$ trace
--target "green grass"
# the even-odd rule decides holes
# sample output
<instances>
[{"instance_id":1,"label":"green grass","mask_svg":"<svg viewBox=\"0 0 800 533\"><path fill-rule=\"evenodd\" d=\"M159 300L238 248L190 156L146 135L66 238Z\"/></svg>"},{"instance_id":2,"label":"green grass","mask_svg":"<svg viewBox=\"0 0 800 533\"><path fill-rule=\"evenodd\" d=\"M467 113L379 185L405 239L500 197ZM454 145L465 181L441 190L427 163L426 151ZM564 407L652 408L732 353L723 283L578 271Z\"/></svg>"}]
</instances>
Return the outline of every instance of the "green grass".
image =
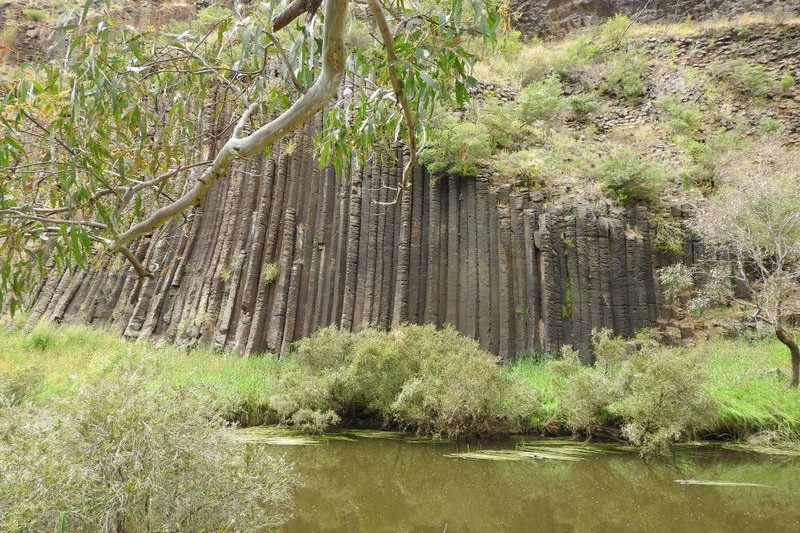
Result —
<instances>
[{"instance_id":1,"label":"green grass","mask_svg":"<svg viewBox=\"0 0 800 533\"><path fill-rule=\"evenodd\" d=\"M279 376L281 363L277 358L268 356L253 356L245 358L221 354L208 349L181 350L170 346L159 347L150 342L125 340L112 331L82 326L39 325L28 334L18 328L0 327L0 377L24 372L35 377L36 384L28 398L38 404L47 404L59 398L75 394L83 384L113 376L122 368L134 366L158 366L157 380L154 385L196 386L200 385L212 388L216 396L232 413L232 417L243 422L256 423L260 415L257 411L264 406Z\"/></svg>"},{"instance_id":2,"label":"green grass","mask_svg":"<svg viewBox=\"0 0 800 533\"><path fill-rule=\"evenodd\" d=\"M709 435L729 439L742 439L760 432L778 432L796 437L800 434L800 391L788 388L789 354L785 347L773 337L760 340L737 338L702 342L688 349L685 354L687 359L697 355L702 362L702 372L705 378L704 390L708 395L715 410L709 413L703 429ZM546 428L548 422L557 422L560 404L568 383L567 379L553 372L549 365L539 359L523 359L506 370L521 378L540 391L541 414L532 421L534 426Z\"/></svg>"},{"instance_id":3,"label":"green grass","mask_svg":"<svg viewBox=\"0 0 800 533\"><path fill-rule=\"evenodd\" d=\"M553 372L548 366L543 358L524 358L504 370L514 376L528 383L539 392L540 411L531 422L532 426L546 430L551 424L555 423L558 415L559 395L566 386L566 378Z\"/></svg>"},{"instance_id":4,"label":"green grass","mask_svg":"<svg viewBox=\"0 0 800 533\"><path fill-rule=\"evenodd\" d=\"M258 424L269 420L269 398L280 389L280 379L285 375L286 363L270 356L237 357L203 349L186 351L171 347L159 347L150 342L125 340L112 331L80 326L42 325L27 333L16 327L0 326L0 378L8 378L27 391L26 399L42 405L75 395L82 385L114 377L121 369L142 366L158 368L153 385L200 386L209 388L231 418L245 424ZM789 355L784 346L772 338L757 340L737 338L703 342L686 350L687 360L696 355L702 363L703 387L713 406L702 426L704 434L739 441L763 432L777 432L793 440L800 436L800 391L787 388ZM522 381L537 392L538 410L530 421L529 431L557 431L565 426L559 416L570 379L558 371L548 357L522 358L513 365L499 370Z\"/></svg>"},{"instance_id":5,"label":"green grass","mask_svg":"<svg viewBox=\"0 0 800 533\"><path fill-rule=\"evenodd\" d=\"M773 430L800 430L800 390L787 388L789 354L786 347L773 338L756 341L741 338L715 341L703 344L693 349L702 354L705 362L704 369L707 375L706 390L719 406L720 414L715 431L739 436L756 431Z\"/></svg>"}]
</instances>

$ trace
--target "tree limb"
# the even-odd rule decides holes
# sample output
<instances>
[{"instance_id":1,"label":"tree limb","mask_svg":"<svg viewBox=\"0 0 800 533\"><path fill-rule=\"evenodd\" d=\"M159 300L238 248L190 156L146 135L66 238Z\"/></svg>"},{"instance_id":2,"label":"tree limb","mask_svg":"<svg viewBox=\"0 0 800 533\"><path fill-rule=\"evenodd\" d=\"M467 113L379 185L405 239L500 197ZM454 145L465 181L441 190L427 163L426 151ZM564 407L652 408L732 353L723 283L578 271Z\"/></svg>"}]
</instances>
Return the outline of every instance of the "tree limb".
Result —
<instances>
[{"instance_id":1,"label":"tree limb","mask_svg":"<svg viewBox=\"0 0 800 533\"><path fill-rule=\"evenodd\" d=\"M272 19L273 31L277 32L289 24L303 13L308 12L310 17L313 17L320 5L322 0L295 0ZM328 19L326 14L326 25Z\"/></svg>"},{"instance_id":2,"label":"tree limb","mask_svg":"<svg viewBox=\"0 0 800 533\"><path fill-rule=\"evenodd\" d=\"M344 35L347 17L348 0L327 0L326 7L323 40L323 62L320 76L308 91L303 95L287 110L274 120L244 137L239 138L231 137L220 150L210 166L198 178L193 188L174 202L157 210L148 218L136 224L120 235L112 244L110 248L112 252L118 252L138 237L149 233L199 202L207 195L211 188L227 171L235 159L249 157L261 152L307 121L322 109L337 93L343 76L344 64Z\"/></svg>"},{"instance_id":3,"label":"tree limb","mask_svg":"<svg viewBox=\"0 0 800 533\"><path fill-rule=\"evenodd\" d=\"M399 105L402 111L408 134L408 145L410 153L409 160L404 167L401 182L396 192L394 200L387 202L378 202L383 205L391 205L397 203L404 190L408 187L413 169L417 161L417 148L414 117L410 105L406 96L395 67L397 56L394 47L394 40L378 0L368 0L368 8L376 21L387 57L387 67L391 84Z\"/></svg>"}]
</instances>

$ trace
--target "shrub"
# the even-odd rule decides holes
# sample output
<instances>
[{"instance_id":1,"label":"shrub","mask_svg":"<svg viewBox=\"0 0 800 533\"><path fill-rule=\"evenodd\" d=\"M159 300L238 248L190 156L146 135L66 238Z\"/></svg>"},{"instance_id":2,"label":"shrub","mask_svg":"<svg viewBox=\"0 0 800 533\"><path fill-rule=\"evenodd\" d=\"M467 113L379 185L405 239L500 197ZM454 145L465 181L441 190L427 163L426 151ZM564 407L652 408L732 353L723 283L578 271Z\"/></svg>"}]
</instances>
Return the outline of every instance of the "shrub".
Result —
<instances>
[{"instance_id":1,"label":"shrub","mask_svg":"<svg viewBox=\"0 0 800 533\"><path fill-rule=\"evenodd\" d=\"M569 108L569 101L563 94L563 87L556 76L549 76L544 81L533 83L523 89L517 99L522 119L526 122L531 123L538 121L549 121L563 116Z\"/></svg>"},{"instance_id":2,"label":"shrub","mask_svg":"<svg viewBox=\"0 0 800 533\"><path fill-rule=\"evenodd\" d=\"M531 144L531 140L536 137L536 131L520 119L519 106L500 101L496 99L488 99L475 114L478 122L486 126L493 145L501 150L516 150L523 146Z\"/></svg>"},{"instance_id":3,"label":"shrub","mask_svg":"<svg viewBox=\"0 0 800 533\"><path fill-rule=\"evenodd\" d=\"M40 22L44 21L47 17L47 12L37 9L27 8L29 9L23 9L22 13L24 18L30 21L35 22Z\"/></svg>"},{"instance_id":4,"label":"shrub","mask_svg":"<svg viewBox=\"0 0 800 533\"><path fill-rule=\"evenodd\" d=\"M783 128L783 124L780 120L769 117L763 117L758 121L758 126L761 131L765 133L773 133Z\"/></svg>"},{"instance_id":5,"label":"shrub","mask_svg":"<svg viewBox=\"0 0 800 533\"><path fill-rule=\"evenodd\" d=\"M561 80L566 80L577 81L588 67L596 62L604 50L604 46L593 41L585 37L579 37L569 41L565 50L561 53L554 56L552 60L552 65L553 73Z\"/></svg>"},{"instance_id":6,"label":"shrub","mask_svg":"<svg viewBox=\"0 0 800 533\"><path fill-rule=\"evenodd\" d=\"M669 255L679 255L683 253L687 234L682 225L680 220L672 219L668 219L661 217L654 217L652 222L654 229L652 242L655 249L662 253Z\"/></svg>"},{"instance_id":7,"label":"shrub","mask_svg":"<svg viewBox=\"0 0 800 533\"><path fill-rule=\"evenodd\" d=\"M280 265L276 262L269 262L264 265L261 276L263 281L268 284L275 282L277 280L280 273Z\"/></svg>"},{"instance_id":8,"label":"shrub","mask_svg":"<svg viewBox=\"0 0 800 533\"><path fill-rule=\"evenodd\" d=\"M646 63L642 56L632 53L625 53L609 63L608 68L598 88L604 94L627 100L637 100L645 95L647 89L642 76Z\"/></svg>"},{"instance_id":9,"label":"shrub","mask_svg":"<svg viewBox=\"0 0 800 533\"><path fill-rule=\"evenodd\" d=\"M576 352L566 350L566 358L550 363L551 369L568 377L569 381L559 397L559 415L573 432L589 436L606 426L621 427L622 435L633 444L640 446L642 455L668 454L672 445L700 426L715 418L715 409L704 391L704 376L698 359L681 351L655 347L650 343L640 342L635 349L620 338L612 336L608 329L592 332L593 353L596 360L594 368L580 365Z\"/></svg>"},{"instance_id":10,"label":"shrub","mask_svg":"<svg viewBox=\"0 0 800 533\"><path fill-rule=\"evenodd\" d=\"M308 426L307 419L319 428L338 421L336 417L370 419L405 429L437 435L457 436L483 434L524 427L536 406L533 394L512 377L498 372L495 356L483 351L474 340L461 336L451 327L440 330L431 325L419 326L407 325L390 332L368 329L356 334L325 328L296 344L293 359L298 368L292 382L286 382L270 402L284 423Z\"/></svg>"},{"instance_id":11,"label":"shrub","mask_svg":"<svg viewBox=\"0 0 800 533\"><path fill-rule=\"evenodd\" d=\"M698 132L703 119L702 113L697 109L691 106L682 104L673 97L667 97L659 99L655 103L657 106L664 110L668 117L670 126L679 134L691 136L695 136Z\"/></svg>"},{"instance_id":12,"label":"shrub","mask_svg":"<svg viewBox=\"0 0 800 533\"><path fill-rule=\"evenodd\" d=\"M621 397L622 385L618 380L619 373L615 363L611 362L616 358L606 359L601 355L596 361L594 367L584 366L577 352L566 346L561 353L561 358L548 364L555 373L567 378L567 385L560 391L557 417L562 420L566 427L574 433L590 437L600 428L614 425L613 415L607 408Z\"/></svg>"},{"instance_id":13,"label":"shrub","mask_svg":"<svg viewBox=\"0 0 800 533\"><path fill-rule=\"evenodd\" d=\"M29 339L29 346L37 350L45 351L53 347L56 341L55 333L52 326L46 325L40 325L31 332Z\"/></svg>"},{"instance_id":14,"label":"shrub","mask_svg":"<svg viewBox=\"0 0 800 533\"><path fill-rule=\"evenodd\" d=\"M589 92L587 93L581 93L570 96L568 100L570 108L579 120L585 120L591 113L596 112L600 105L598 101L597 96L594 92Z\"/></svg>"},{"instance_id":15,"label":"shrub","mask_svg":"<svg viewBox=\"0 0 800 533\"><path fill-rule=\"evenodd\" d=\"M115 374L115 380L90 384L71 400L50 408L36 408L29 405L0 409L0 462L4 471L0 481L0 529L7 531L38 531L59 530L137 533L149 531L249 531L282 523L288 516L293 480L287 463L235 442L219 416L209 395L198 389L178 389L154 385L154 372L132 367Z\"/></svg>"},{"instance_id":16,"label":"shrub","mask_svg":"<svg viewBox=\"0 0 800 533\"><path fill-rule=\"evenodd\" d=\"M704 380L699 359L679 350L646 348L635 353L626 369L625 381L628 385L623 398L612 407L623 420L622 435L633 444L641 447L641 455L668 455L673 444L680 441L706 421L714 418L712 404L703 389Z\"/></svg>"},{"instance_id":17,"label":"shrub","mask_svg":"<svg viewBox=\"0 0 800 533\"><path fill-rule=\"evenodd\" d=\"M477 175L483 162L493 153L494 147L488 127L483 124L471 122L460 122L455 118L448 116L435 126L430 136L428 145L421 155L419 160L433 172L445 172L456 175L467 176Z\"/></svg>"},{"instance_id":18,"label":"shrub","mask_svg":"<svg viewBox=\"0 0 800 533\"><path fill-rule=\"evenodd\" d=\"M657 277L664 293L665 298L670 302L675 302L681 295L688 294L690 290L694 287L694 274L692 270L682 263L678 263L657 269Z\"/></svg>"},{"instance_id":19,"label":"shrub","mask_svg":"<svg viewBox=\"0 0 800 533\"><path fill-rule=\"evenodd\" d=\"M656 203L665 189L667 178L665 169L659 164L649 161L645 158L627 149L620 149L601 162L596 168L592 170L593 177L599 181L604 189L608 193L623 205L632 205L640 203Z\"/></svg>"},{"instance_id":20,"label":"shrub","mask_svg":"<svg viewBox=\"0 0 800 533\"><path fill-rule=\"evenodd\" d=\"M494 158L492 164L493 168L505 178L519 181L521 185L528 187L538 187L542 185L542 162L538 153L530 150L523 150L500 155Z\"/></svg>"},{"instance_id":21,"label":"shrub","mask_svg":"<svg viewBox=\"0 0 800 533\"><path fill-rule=\"evenodd\" d=\"M624 39L625 35L632 24L631 19L622 14L617 14L604 22L599 28L600 34L600 40L607 49L614 49L618 48L625 43Z\"/></svg>"},{"instance_id":22,"label":"shrub","mask_svg":"<svg viewBox=\"0 0 800 533\"><path fill-rule=\"evenodd\" d=\"M726 83L735 91L743 97L766 98L772 98L782 90L782 84L775 73L769 71L762 65L750 63L745 59L737 58L714 64L710 66L709 70L712 76Z\"/></svg>"}]
</instances>

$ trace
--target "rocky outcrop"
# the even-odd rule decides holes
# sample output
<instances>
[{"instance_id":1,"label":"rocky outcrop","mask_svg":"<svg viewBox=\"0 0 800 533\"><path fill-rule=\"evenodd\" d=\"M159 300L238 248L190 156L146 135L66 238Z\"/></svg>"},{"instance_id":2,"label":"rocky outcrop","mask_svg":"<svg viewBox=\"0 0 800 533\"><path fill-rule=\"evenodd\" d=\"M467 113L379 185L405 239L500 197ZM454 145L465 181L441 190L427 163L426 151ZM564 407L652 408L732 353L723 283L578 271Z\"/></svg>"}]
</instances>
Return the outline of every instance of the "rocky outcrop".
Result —
<instances>
[{"instance_id":1,"label":"rocky outcrop","mask_svg":"<svg viewBox=\"0 0 800 533\"><path fill-rule=\"evenodd\" d=\"M517 26L525 36L540 36L544 37L563 36L579 28L598 24L617 14L622 14L638 21L647 23L660 22L678 22L688 19L698 21L702 20L731 18L748 13L761 13L777 19L800 15L800 4L793 0L583 0L509 0L511 11L515 16Z\"/></svg>"},{"instance_id":2,"label":"rocky outcrop","mask_svg":"<svg viewBox=\"0 0 800 533\"><path fill-rule=\"evenodd\" d=\"M295 138L295 148L275 147L271 158L243 162L193 213L136 244L136 256L156 274L142 284L128 266L110 258L96 270L51 277L42 287L31 320L47 319L112 324L128 337L157 338L187 346L199 342L243 353L262 351L286 352L291 343L330 323L351 330L373 325L388 326L405 322L448 324L479 340L484 348L508 358L525 351L555 350L569 343L587 354L591 329L608 327L625 336L651 324L659 315L659 298L653 270L668 260L652 249L650 216L641 209L622 210L606 203L587 205L577 199L555 202L540 192L479 178L433 176L417 167L413 185L396 205L380 205L390 199L400 176L403 154L398 151L399 165L358 168L341 177L329 169L319 170L311 154L310 130ZM691 248L683 259L691 262Z\"/></svg>"}]
</instances>

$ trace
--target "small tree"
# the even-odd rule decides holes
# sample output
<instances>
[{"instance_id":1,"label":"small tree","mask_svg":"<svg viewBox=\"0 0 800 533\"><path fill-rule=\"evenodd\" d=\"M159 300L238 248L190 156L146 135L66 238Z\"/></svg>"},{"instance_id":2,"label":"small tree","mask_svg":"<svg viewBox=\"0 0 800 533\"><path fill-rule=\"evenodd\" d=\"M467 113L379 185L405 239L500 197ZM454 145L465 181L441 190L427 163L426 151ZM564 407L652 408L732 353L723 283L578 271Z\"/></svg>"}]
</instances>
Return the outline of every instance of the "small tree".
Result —
<instances>
[{"instance_id":1,"label":"small tree","mask_svg":"<svg viewBox=\"0 0 800 533\"><path fill-rule=\"evenodd\" d=\"M778 150L751 165L744 163L732 170L729 177L714 195L707 199L697 212L695 228L714 257L730 260L731 268L726 272L745 287L750 296L748 303L755 307L754 320L774 326L777 338L791 351L791 371L790 386L796 388L800 379L800 349L787 324L789 318L800 313L800 175L797 169L797 157Z\"/></svg>"}]
</instances>

